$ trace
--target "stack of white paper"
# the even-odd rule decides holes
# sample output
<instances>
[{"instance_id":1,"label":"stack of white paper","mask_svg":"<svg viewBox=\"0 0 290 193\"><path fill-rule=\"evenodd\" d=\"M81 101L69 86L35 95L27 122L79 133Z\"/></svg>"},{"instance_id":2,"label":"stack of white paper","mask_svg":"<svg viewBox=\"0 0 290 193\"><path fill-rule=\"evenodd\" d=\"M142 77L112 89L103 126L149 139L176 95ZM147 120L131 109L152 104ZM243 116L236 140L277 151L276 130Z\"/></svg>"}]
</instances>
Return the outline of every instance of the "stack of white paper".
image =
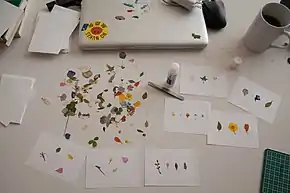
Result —
<instances>
[{"instance_id":1,"label":"stack of white paper","mask_svg":"<svg viewBox=\"0 0 290 193\"><path fill-rule=\"evenodd\" d=\"M55 5L51 13L46 13L42 12L38 14L37 24L28 50L30 52L44 53L53 54L59 54L63 50L68 53L69 47L69 40L72 33L75 29L79 22L80 13L76 11Z\"/></svg>"},{"instance_id":2,"label":"stack of white paper","mask_svg":"<svg viewBox=\"0 0 290 193\"><path fill-rule=\"evenodd\" d=\"M3 74L1 78L0 91L0 121L4 126L8 126L10 123L14 123L21 124L24 114L26 110L28 101L31 95L32 95L32 91L35 80L34 78L25 77L17 76L13 75Z\"/></svg>"},{"instance_id":3,"label":"stack of white paper","mask_svg":"<svg viewBox=\"0 0 290 193\"><path fill-rule=\"evenodd\" d=\"M23 20L24 16L24 11L28 2L25 0L23 0L19 7L17 7L3 0L0 0L0 32L1 40L6 46L10 46L15 36L16 37L20 37L20 33L19 32L21 28L21 24Z\"/></svg>"}]
</instances>

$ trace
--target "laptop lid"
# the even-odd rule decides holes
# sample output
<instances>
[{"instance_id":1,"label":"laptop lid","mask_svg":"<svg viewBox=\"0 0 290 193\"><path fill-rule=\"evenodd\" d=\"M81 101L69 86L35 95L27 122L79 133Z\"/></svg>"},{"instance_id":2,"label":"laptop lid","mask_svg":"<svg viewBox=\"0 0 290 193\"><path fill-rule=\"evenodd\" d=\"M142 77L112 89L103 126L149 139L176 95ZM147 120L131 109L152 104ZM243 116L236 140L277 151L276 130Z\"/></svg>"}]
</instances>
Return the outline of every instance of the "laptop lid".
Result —
<instances>
[{"instance_id":1,"label":"laptop lid","mask_svg":"<svg viewBox=\"0 0 290 193\"><path fill-rule=\"evenodd\" d=\"M161 0L83 0L82 4L81 19L79 37L79 43L81 48L85 50L96 49L164 49L187 48L204 48L208 43L208 38L207 31L202 11L201 5L195 8L190 12L179 6L168 5Z\"/></svg>"}]
</instances>

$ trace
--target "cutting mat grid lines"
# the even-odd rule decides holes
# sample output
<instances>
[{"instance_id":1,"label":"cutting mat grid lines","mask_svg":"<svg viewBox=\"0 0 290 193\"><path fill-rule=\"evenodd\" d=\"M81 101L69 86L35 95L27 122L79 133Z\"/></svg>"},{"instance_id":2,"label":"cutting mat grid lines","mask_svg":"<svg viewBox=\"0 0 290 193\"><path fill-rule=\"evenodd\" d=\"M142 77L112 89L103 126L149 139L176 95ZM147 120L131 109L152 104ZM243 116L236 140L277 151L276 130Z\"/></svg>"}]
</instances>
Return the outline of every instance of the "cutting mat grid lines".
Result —
<instances>
[{"instance_id":1,"label":"cutting mat grid lines","mask_svg":"<svg viewBox=\"0 0 290 193\"><path fill-rule=\"evenodd\" d=\"M269 149L266 149L264 155L264 160L262 177L261 186L261 193L289 193L290 191L290 155L280 152Z\"/></svg>"}]
</instances>

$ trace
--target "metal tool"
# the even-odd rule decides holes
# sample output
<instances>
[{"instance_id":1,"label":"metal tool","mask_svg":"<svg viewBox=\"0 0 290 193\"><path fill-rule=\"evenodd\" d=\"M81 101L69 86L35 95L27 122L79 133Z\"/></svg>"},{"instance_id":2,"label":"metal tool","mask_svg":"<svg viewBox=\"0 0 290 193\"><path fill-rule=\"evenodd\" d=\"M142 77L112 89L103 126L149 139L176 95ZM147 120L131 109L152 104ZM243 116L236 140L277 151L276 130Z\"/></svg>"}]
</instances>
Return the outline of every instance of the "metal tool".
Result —
<instances>
[{"instance_id":1,"label":"metal tool","mask_svg":"<svg viewBox=\"0 0 290 193\"><path fill-rule=\"evenodd\" d=\"M165 93L178 99L182 101L184 101L184 97L178 94L173 92L169 89L165 87L160 86L154 83L149 81L148 84L150 86L153 88L154 88Z\"/></svg>"}]
</instances>

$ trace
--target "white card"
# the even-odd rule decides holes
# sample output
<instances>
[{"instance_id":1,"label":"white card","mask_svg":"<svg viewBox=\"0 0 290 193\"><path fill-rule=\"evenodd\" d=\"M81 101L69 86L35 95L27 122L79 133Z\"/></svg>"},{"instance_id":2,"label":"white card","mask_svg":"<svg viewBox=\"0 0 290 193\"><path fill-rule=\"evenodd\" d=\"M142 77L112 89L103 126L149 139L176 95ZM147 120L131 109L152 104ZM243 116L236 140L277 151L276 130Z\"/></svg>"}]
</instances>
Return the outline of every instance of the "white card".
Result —
<instances>
[{"instance_id":1,"label":"white card","mask_svg":"<svg viewBox=\"0 0 290 193\"><path fill-rule=\"evenodd\" d=\"M69 49L69 43L70 37L73 32L77 26L79 22L80 17L80 13L77 11L63 7L56 5L53 7L53 11L52 9L51 14L55 14L56 13L66 18L66 19L65 23L62 24L63 32L63 42L61 48L68 51Z\"/></svg>"},{"instance_id":2,"label":"white card","mask_svg":"<svg viewBox=\"0 0 290 193\"><path fill-rule=\"evenodd\" d=\"M181 101L174 99L166 99L165 101L164 124L164 128L166 131L175 132L189 133L200 134L206 134L208 125L208 119L211 108L211 104L209 102L201 101L191 101L189 100L185 101Z\"/></svg>"},{"instance_id":3,"label":"white card","mask_svg":"<svg viewBox=\"0 0 290 193\"><path fill-rule=\"evenodd\" d=\"M258 148L259 144L258 136L257 123L257 119L253 115L242 113L224 112L215 110L211 112L210 119L210 124L207 136L207 144L219 145L239 147Z\"/></svg>"},{"instance_id":4,"label":"white card","mask_svg":"<svg viewBox=\"0 0 290 193\"><path fill-rule=\"evenodd\" d=\"M146 149L145 158L145 186L199 186L200 184L199 170L198 157L197 153L193 150L185 149Z\"/></svg>"},{"instance_id":5,"label":"white card","mask_svg":"<svg viewBox=\"0 0 290 193\"><path fill-rule=\"evenodd\" d=\"M27 103L32 94L32 89L34 85L35 80L34 78L18 76L14 75L4 74L1 76L0 93L0 116L1 122L5 125L4 121L5 122L21 124L24 115L27 107ZM2 118L5 117L7 118Z\"/></svg>"},{"instance_id":6,"label":"white card","mask_svg":"<svg viewBox=\"0 0 290 193\"><path fill-rule=\"evenodd\" d=\"M55 176L68 182L74 182L77 180L79 172L85 160L86 153L87 153L86 149L60 137L56 137L47 133L42 133L39 138L27 161L26 160L26 164L42 172Z\"/></svg>"},{"instance_id":7,"label":"white card","mask_svg":"<svg viewBox=\"0 0 290 193\"><path fill-rule=\"evenodd\" d=\"M65 23L65 18L64 16L63 18L61 14L53 13L55 14L47 13L40 13L38 17L38 19L34 33L28 49L29 52L45 53L52 54L59 54L60 51L63 44L63 40L64 36L63 33L64 29L62 27L63 23Z\"/></svg>"},{"instance_id":8,"label":"white card","mask_svg":"<svg viewBox=\"0 0 290 193\"><path fill-rule=\"evenodd\" d=\"M144 179L143 178L144 174L143 163L143 156L142 152L137 149L102 149L98 150L93 150L89 152L87 157L86 164L86 188L109 187L139 187L143 186Z\"/></svg>"},{"instance_id":9,"label":"white card","mask_svg":"<svg viewBox=\"0 0 290 193\"><path fill-rule=\"evenodd\" d=\"M229 98L229 102L237 106L266 121L270 123L273 123L276 116L277 111L281 102L281 96L278 95L249 80L244 77L239 77L235 85Z\"/></svg>"},{"instance_id":10,"label":"white card","mask_svg":"<svg viewBox=\"0 0 290 193\"><path fill-rule=\"evenodd\" d=\"M206 96L219 97L227 97L228 95L228 83L227 79L226 74L225 72L216 68L207 66L196 66L182 65L181 71L180 86L180 93L186 94Z\"/></svg>"},{"instance_id":11,"label":"white card","mask_svg":"<svg viewBox=\"0 0 290 193\"><path fill-rule=\"evenodd\" d=\"M1 0L0 1L0 36L2 36L7 30L15 25L23 13L23 12L24 11L8 2Z\"/></svg>"}]
</instances>

